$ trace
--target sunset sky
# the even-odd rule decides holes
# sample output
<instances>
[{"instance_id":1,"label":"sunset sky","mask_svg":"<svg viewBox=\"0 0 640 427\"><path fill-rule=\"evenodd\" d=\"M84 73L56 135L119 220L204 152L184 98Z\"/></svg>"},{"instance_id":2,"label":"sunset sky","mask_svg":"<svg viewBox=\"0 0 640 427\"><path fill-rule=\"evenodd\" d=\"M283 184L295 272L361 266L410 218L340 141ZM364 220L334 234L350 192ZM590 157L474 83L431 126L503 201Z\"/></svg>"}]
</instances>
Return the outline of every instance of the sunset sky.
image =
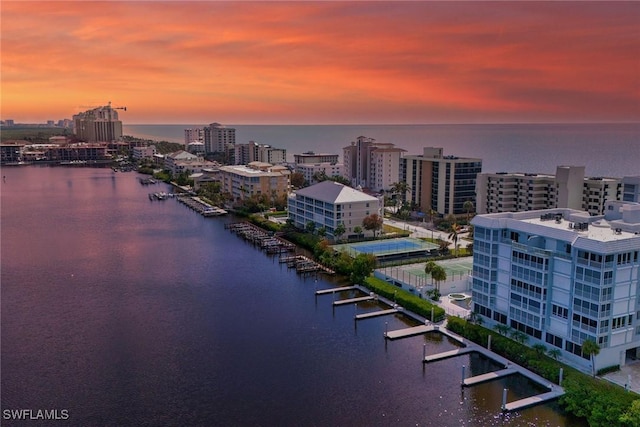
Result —
<instances>
[{"instance_id":1,"label":"sunset sky","mask_svg":"<svg viewBox=\"0 0 640 427\"><path fill-rule=\"evenodd\" d=\"M90 107L108 103L129 108L119 116L126 123L231 123L235 124L426 123L604 122L640 121L640 2L243 2L90 1L38 2L1 1L1 118L33 123L67 118Z\"/></svg>"}]
</instances>

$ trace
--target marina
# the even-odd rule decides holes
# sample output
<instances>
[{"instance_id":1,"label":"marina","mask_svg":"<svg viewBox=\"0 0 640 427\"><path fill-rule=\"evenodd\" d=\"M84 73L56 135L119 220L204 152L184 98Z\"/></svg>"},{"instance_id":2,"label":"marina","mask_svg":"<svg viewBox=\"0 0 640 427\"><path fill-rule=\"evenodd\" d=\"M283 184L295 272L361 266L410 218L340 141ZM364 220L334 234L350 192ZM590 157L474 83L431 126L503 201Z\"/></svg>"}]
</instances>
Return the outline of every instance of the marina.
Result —
<instances>
[{"instance_id":1,"label":"marina","mask_svg":"<svg viewBox=\"0 0 640 427\"><path fill-rule=\"evenodd\" d=\"M178 201L183 204L199 213L205 217L218 216L227 214L227 211L221 208L212 205L206 202L200 198L195 196L180 195L176 197Z\"/></svg>"}]
</instances>

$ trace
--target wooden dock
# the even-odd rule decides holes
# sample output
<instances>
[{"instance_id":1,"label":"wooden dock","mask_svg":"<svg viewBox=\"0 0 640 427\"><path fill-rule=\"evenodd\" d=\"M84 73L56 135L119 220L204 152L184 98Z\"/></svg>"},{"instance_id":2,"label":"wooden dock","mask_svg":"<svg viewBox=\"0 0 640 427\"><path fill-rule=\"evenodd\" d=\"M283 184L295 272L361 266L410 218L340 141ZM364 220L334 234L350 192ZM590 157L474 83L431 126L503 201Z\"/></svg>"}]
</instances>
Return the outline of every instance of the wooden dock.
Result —
<instances>
[{"instance_id":1,"label":"wooden dock","mask_svg":"<svg viewBox=\"0 0 640 427\"><path fill-rule=\"evenodd\" d=\"M551 400L555 399L565 393L559 390L554 390L548 392L526 398L514 401L506 404L503 410L508 412L518 410L530 406L545 402Z\"/></svg>"},{"instance_id":2,"label":"wooden dock","mask_svg":"<svg viewBox=\"0 0 640 427\"><path fill-rule=\"evenodd\" d=\"M435 331L434 325L420 325L413 327L397 330L385 332L385 338L392 340L411 336L423 334L429 332Z\"/></svg>"},{"instance_id":3,"label":"wooden dock","mask_svg":"<svg viewBox=\"0 0 640 427\"><path fill-rule=\"evenodd\" d=\"M379 310L375 311L356 315L355 318L356 320L360 320L375 317L393 314L399 312L399 310L394 308L395 309Z\"/></svg>"},{"instance_id":4,"label":"wooden dock","mask_svg":"<svg viewBox=\"0 0 640 427\"><path fill-rule=\"evenodd\" d=\"M351 304L359 302L372 300L376 297L368 295L370 296L357 297L355 298L334 301L333 304L335 306L342 305Z\"/></svg>"},{"instance_id":5,"label":"wooden dock","mask_svg":"<svg viewBox=\"0 0 640 427\"><path fill-rule=\"evenodd\" d=\"M359 288L355 286L347 286L345 287L341 287L328 289L318 290L314 293L317 295L333 294L333 293L345 291L356 290Z\"/></svg>"},{"instance_id":6,"label":"wooden dock","mask_svg":"<svg viewBox=\"0 0 640 427\"><path fill-rule=\"evenodd\" d=\"M475 351L475 350L469 347L463 347L465 348L460 348L453 350L439 353L431 355L425 356L423 362L427 363L445 359L469 353Z\"/></svg>"},{"instance_id":7,"label":"wooden dock","mask_svg":"<svg viewBox=\"0 0 640 427\"><path fill-rule=\"evenodd\" d=\"M506 368L504 369L488 373L467 378L464 379L462 385L465 386L470 386L478 384L514 374L519 372L513 368Z\"/></svg>"}]
</instances>

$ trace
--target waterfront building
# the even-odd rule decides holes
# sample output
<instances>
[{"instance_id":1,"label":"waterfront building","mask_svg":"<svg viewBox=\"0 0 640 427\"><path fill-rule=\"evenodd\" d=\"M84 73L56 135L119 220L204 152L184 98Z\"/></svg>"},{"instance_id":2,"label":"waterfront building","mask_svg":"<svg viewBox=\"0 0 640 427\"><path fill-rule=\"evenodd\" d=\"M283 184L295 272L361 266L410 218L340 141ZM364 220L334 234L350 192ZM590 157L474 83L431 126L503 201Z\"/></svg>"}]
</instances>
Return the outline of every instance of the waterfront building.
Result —
<instances>
[{"instance_id":1,"label":"waterfront building","mask_svg":"<svg viewBox=\"0 0 640 427\"><path fill-rule=\"evenodd\" d=\"M184 144L186 148L190 143L197 142L204 143L204 133L203 129L199 128L191 128L187 129L184 129Z\"/></svg>"},{"instance_id":2,"label":"waterfront building","mask_svg":"<svg viewBox=\"0 0 640 427\"><path fill-rule=\"evenodd\" d=\"M248 144L236 144L234 150L235 154L234 158L235 164L239 165L248 164L252 162L258 162L269 163L273 165L286 163L286 149L275 148L265 144L259 144L251 140Z\"/></svg>"},{"instance_id":3,"label":"waterfront building","mask_svg":"<svg viewBox=\"0 0 640 427\"><path fill-rule=\"evenodd\" d=\"M235 128L229 128L218 123L213 123L204 128L204 137L205 151L207 154L212 153L222 153L225 155L225 159L229 160L232 156L236 141L235 136Z\"/></svg>"},{"instance_id":4,"label":"waterfront building","mask_svg":"<svg viewBox=\"0 0 640 427\"><path fill-rule=\"evenodd\" d=\"M476 205L476 179L482 168L482 160L475 158L465 158L443 155L443 148L424 147L422 155L411 155L403 157L401 167L402 181L406 182L410 188L406 196L406 200L419 207L422 212L428 213L432 210L441 215L458 215L465 214L464 203L469 201Z\"/></svg>"},{"instance_id":5,"label":"waterfront building","mask_svg":"<svg viewBox=\"0 0 640 427\"><path fill-rule=\"evenodd\" d=\"M180 150L180 151L168 154L164 158L164 169L170 171L174 176L184 172L190 173L199 172L216 164L210 162L199 156Z\"/></svg>"},{"instance_id":6,"label":"waterfront building","mask_svg":"<svg viewBox=\"0 0 640 427\"><path fill-rule=\"evenodd\" d=\"M628 177L623 177L622 182L623 191L622 196L622 201L633 202L640 202L640 176L626 176Z\"/></svg>"},{"instance_id":7,"label":"waterfront building","mask_svg":"<svg viewBox=\"0 0 640 427\"><path fill-rule=\"evenodd\" d=\"M260 162L252 162L246 165L241 165L223 166L219 168L222 187L220 191L231 194L237 203L253 196L265 195L271 199L283 197L287 195L290 187L290 171L284 166Z\"/></svg>"},{"instance_id":8,"label":"waterfront building","mask_svg":"<svg viewBox=\"0 0 640 427\"><path fill-rule=\"evenodd\" d=\"M295 172L299 172L303 175L306 182L312 185L318 182L315 178L316 176L324 174L328 177L343 176L344 172L343 164L337 163L321 162L323 163L297 163L294 168Z\"/></svg>"},{"instance_id":9,"label":"waterfront building","mask_svg":"<svg viewBox=\"0 0 640 427\"><path fill-rule=\"evenodd\" d=\"M372 214L382 215L382 201L377 198L355 189L333 181L324 181L317 184L301 189L289 195L288 204L289 218L295 226L304 230L309 222L313 222L316 229L323 227L330 238L335 238L335 230L339 223L344 223L346 237L355 235L355 227L362 227L362 223L365 217ZM373 235L372 231L362 230L367 235Z\"/></svg>"},{"instance_id":10,"label":"waterfront building","mask_svg":"<svg viewBox=\"0 0 640 427\"><path fill-rule=\"evenodd\" d=\"M44 160L51 161L67 162L72 161L104 161L112 158L112 156L108 153L107 144L93 143L75 143L66 145L50 144L40 150L44 152Z\"/></svg>"},{"instance_id":11,"label":"waterfront building","mask_svg":"<svg viewBox=\"0 0 640 427\"><path fill-rule=\"evenodd\" d=\"M122 123L119 119L117 109L127 109L124 107L112 107L110 101L108 105L96 108L77 114L73 116L74 132L79 140L91 143L98 142L110 142L119 140L122 136Z\"/></svg>"},{"instance_id":12,"label":"waterfront building","mask_svg":"<svg viewBox=\"0 0 640 427\"><path fill-rule=\"evenodd\" d=\"M620 199L621 191L621 180L616 178L585 177L585 166L558 166L555 175L530 173L479 173L476 182L476 212L480 214L503 212L515 212L555 208L567 208L587 211L592 215L600 215L604 213L605 205L607 201Z\"/></svg>"},{"instance_id":13,"label":"waterfront building","mask_svg":"<svg viewBox=\"0 0 640 427\"><path fill-rule=\"evenodd\" d=\"M583 343L588 340L596 342L601 349L595 360L595 370L616 365L624 365L628 360L640 357L640 203L611 201L606 204L605 215L593 216L587 212L564 208L535 211L497 213L477 215L472 221L474 228L472 288L474 313L482 317L488 327L504 325L527 335L531 345L539 343L561 351L563 360L577 367L590 370L590 357L582 352Z\"/></svg>"},{"instance_id":14,"label":"waterfront building","mask_svg":"<svg viewBox=\"0 0 640 427\"><path fill-rule=\"evenodd\" d=\"M132 155L133 159L138 160L149 159L153 159L157 152L155 145L148 145L150 146L134 147L132 149Z\"/></svg>"},{"instance_id":15,"label":"waterfront building","mask_svg":"<svg viewBox=\"0 0 640 427\"><path fill-rule=\"evenodd\" d=\"M339 154L317 153L311 151L300 154L294 154L294 162L296 165L305 164L317 164L322 163L337 164L339 161Z\"/></svg>"},{"instance_id":16,"label":"waterfront building","mask_svg":"<svg viewBox=\"0 0 640 427\"><path fill-rule=\"evenodd\" d=\"M15 163L22 161L22 151L24 150L25 144L23 143L6 143L4 142L0 144L0 164Z\"/></svg>"},{"instance_id":17,"label":"waterfront building","mask_svg":"<svg viewBox=\"0 0 640 427\"><path fill-rule=\"evenodd\" d=\"M400 159L401 155L405 150L395 147L395 145L390 143L378 143L372 138L360 136L349 146L343 148L344 170L344 176L351 181L352 185L367 188L372 191L389 191L392 185L400 180Z\"/></svg>"}]
</instances>

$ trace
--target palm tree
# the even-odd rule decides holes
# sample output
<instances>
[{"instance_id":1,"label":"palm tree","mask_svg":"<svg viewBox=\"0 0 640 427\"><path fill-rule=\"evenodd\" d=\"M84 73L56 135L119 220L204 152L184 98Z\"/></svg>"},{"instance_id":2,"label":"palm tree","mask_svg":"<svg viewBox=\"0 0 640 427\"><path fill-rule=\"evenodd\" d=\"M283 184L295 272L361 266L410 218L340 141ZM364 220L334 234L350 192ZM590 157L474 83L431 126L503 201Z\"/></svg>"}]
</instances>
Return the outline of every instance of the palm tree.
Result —
<instances>
[{"instance_id":1,"label":"palm tree","mask_svg":"<svg viewBox=\"0 0 640 427\"><path fill-rule=\"evenodd\" d=\"M524 333L520 331L516 330L511 333L511 338L521 344L523 344L528 340L528 336Z\"/></svg>"},{"instance_id":2,"label":"palm tree","mask_svg":"<svg viewBox=\"0 0 640 427\"><path fill-rule=\"evenodd\" d=\"M511 328L507 325L501 324L496 324L493 329L501 335L506 336L510 333Z\"/></svg>"},{"instance_id":3,"label":"palm tree","mask_svg":"<svg viewBox=\"0 0 640 427\"><path fill-rule=\"evenodd\" d=\"M547 352L548 356L552 357L553 359L557 361L561 355L561 350L556 348L552 349Z\"/></svg>"},{"instance_id":4,"label":"palm tree","mask_svg":"<svg viewBox=\"0 0 640 427\"><path fill-rule=\"evenodd\" d=\"M592 374L594 378L596 374L595 365L595 356L599 355L600 349L599 345L595 341L588 339L583 342L582 347L582 353L590 357L592 368Z\"/></svg>"},{"instance_id":5,"label":"palm tree","mask_svg":"<svg viewBox=\"0 0 640 427\"><path fill-rule=\"evenodd\" d=\"M467 224L469 224L470 217L470 213L474 208L474 207L473 203L469 200L468 200L463 203L463 209L466 211L467 215Z\"/></svg>"},{"instance_id":6,"label":"palm tree","mask_svg":"<svg viewBox=\"0 0 640 427\"><path fill-rule=\"evenodd\" d=\"M391 187L391 192L396 195L396 196L401 195L401 196L400 200L396 199L396 208L399 204L398 201L402 201L406 200L406 193L411 191L411 187L405 182L404 181L400 181L400 182L393 183Z\"/></svg>"},{"instance_id":7,"label":"palm tree","mask_svg":"<svg viewBox=\"0 0 640 427\"><path fill-rule=\"evenodd\" d=\"M450 233L448 239L453 241L455 249L455 256L459 255L458 254L458 235L461 229L461 227L456 223L451 224Z\"/></svg>"},{"instance_id":8,"label":"palm tree","mask_svg":"<svg viewBox=\"0 0 640 427\"><path fill-rule=\"evenodd\" d=\"M539 356L540 356L546 353L547 349L545 345L540 343L538 343L532 346L532 347L536 352Z\"/></svg>"},{"instance_id":9,"label":"palm tree","mask_svg":"<svg viewBox=\"0 0 640 427\"><path fill-rule=\"evenodd\" d=\"M435 265L432 270L431 273L432 279L435 281L436 285L436 289L438 290L438 294L440 291L439 285L441 281L445 281L447 277L445 269L441 266L439 265Z\"/></svg>"},{"instance_id":10,"label":"palm tree","mask_svg":"<svg viewBox=\"0 0 640 427\"><path fill-rule=\"evenodd\" d=\"M426 275L431 275L431 274L433 270L437 265L434 261L428 261L425 265L425 270L424 270Z\"/></svg>"},{"instance_id":11,"label":"palm tree","mask_svg":"<svg viewBox=\"0 0 640 427\"><path fill-rule=\"evenodd\" d=\"M347 231L343 222L340 222L336 227L334 231L334 235L337 241L338 240L339 240L342 235Z\"/></svg>"}]
</instances>

